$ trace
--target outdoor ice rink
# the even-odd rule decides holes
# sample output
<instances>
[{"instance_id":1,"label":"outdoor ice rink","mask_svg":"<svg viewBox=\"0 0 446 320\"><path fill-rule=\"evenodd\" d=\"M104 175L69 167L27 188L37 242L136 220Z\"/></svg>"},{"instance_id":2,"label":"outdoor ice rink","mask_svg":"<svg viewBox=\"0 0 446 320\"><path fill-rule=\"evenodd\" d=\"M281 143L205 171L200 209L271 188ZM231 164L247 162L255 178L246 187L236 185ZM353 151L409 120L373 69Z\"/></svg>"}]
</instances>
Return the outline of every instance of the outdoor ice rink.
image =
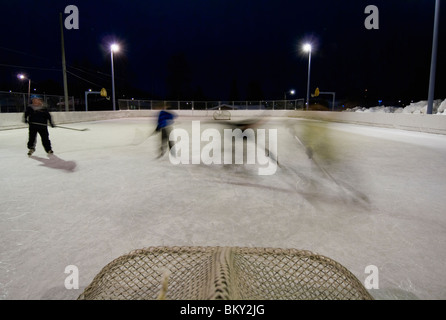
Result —
<instances>
[{"instance_id":1,"label":"outdoor ice rink","mask_svg":"<svg viewBox=\"0 0 446 320\"><path fill-rule=\"evenodd\" d=\"M158 159L160 136L155 135L143 140L155 127L155 118L133 118L68 124L72 128L89 128L88 132L58 128L48 128L55 155L49 157L44 151L39 137L33 157L26 156L27 128L0 131L0 299L76 299L104 266L116 258L133 250L151 246L230 246L292 248L309 250L336 260L348 269L363 283L369 274L365 272L366 266L375 265L378 269L379 288L368 290L377 299L446 299L446 280L444 276L446 260L446 136L384 128L306 120L295 118L267 118L261 127L267 129L277 129L277 154L280 164L273 175L258 175L258 164L240 165L172 164L167 155ZM201 129L212 128L220 130L224 127L210 119L179 117L174 126L191 132L192 120L200 121ZM65 289L65 267L75 265L79 271L79 289ZM308 151L302 144L312 147L313 159L308 158Z\"/></svg>"}]
</instances>

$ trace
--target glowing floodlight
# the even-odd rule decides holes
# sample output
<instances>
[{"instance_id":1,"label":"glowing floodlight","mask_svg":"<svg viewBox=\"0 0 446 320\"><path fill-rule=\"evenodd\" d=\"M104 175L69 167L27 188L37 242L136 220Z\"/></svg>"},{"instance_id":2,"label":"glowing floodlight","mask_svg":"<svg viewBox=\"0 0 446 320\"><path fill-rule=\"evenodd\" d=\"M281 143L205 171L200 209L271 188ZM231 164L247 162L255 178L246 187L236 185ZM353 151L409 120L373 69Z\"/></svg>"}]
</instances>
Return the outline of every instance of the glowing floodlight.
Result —
<instances>
[{"instance_id":1,"label":"glowing floodlight","mask_svg":"<svg viewBox=\"0 0 446 320\"><path fill-rule=\"evenodd\" d=\"M309 103L309 99L310 95L309 91L310 85L310 78L311 62L311 58L312 48L311 44L307 43L303 45L303 51L308 53L308 70L307 89L307 95L306 104L306 108L308 111Z\"/></svg>"},{"instance_id":2,"label":"glowing floodlight","mask_svg":"<svg viewBox=\"0 0 446 320\"><path fill-rule=\"evenodd\" d=\"M309 43L305 44L304 44L303 48L304 52L311 52L312 48L311 44L307 44Z\"/></svg>"},{"instance_id":3,"label":"glowing floodlight","mask_svg":"<svg viewBox=\"0 0 446 320\"><path fill-rule=\"evenodd\" d=\"M113 57L114 52L120 51L119 50L119 45L115 43L114 43L110 45L111 53L111 60L112 78L112 90L113 98L112 98L113 108L114 112L116 109L115 91L114 72Z\"/></svg>"},{"instance_id":4,"label":"glowing floodlight","mask_svg":"<svg viewBox=\"0 0 446 320\"><path fill-rule=\"evenodd\" d=\"M111 45L110 48L112 52L115 52L119 51L119 45L114 43L114 44Z\"/></svg>"}]
</instances>

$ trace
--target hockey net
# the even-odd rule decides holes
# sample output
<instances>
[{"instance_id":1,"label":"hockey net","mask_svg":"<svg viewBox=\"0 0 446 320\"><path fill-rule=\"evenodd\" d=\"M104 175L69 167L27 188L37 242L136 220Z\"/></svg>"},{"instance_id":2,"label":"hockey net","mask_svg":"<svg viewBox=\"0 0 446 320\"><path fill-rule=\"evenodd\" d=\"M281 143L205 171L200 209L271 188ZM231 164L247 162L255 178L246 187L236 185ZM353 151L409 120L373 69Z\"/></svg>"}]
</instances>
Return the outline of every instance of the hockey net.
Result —
<instances>
[{"instance_id":1,"label":"hockey net","mask_svg":"<svg viewBox=\"0 0 446 320\"><path fill-rule=\"evenodd\" d=\"M373 298L357 278L347 269L332 259L304 250L263 248L223 247L151 247L133 251L114 260L105 266L78 298L80 300L153 300L157 299L180 300L373 300Z\"/></svg>"},{"instance_id":2,"label":"hockey net","mask_svg":"<svg viewBox=\"0 0 446 320\"><path fill-rule=\"evenodd\" d=\"M213 119L216 120L231 120L231 113L227 110L218 110L213 113Z\"/></svg>"}]
</instances>

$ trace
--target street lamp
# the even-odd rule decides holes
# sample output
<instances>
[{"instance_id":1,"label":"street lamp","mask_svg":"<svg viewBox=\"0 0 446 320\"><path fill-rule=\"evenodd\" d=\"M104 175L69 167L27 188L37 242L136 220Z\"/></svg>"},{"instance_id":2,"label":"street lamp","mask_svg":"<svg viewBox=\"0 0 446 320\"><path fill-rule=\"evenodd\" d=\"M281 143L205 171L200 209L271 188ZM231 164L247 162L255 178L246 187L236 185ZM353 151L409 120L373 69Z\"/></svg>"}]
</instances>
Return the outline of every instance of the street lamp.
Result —
<instances>
[{"instance_id":1,"label":"street lamp","mask_svg":"<svg viewBox=\"0 0 446 320\"><path fill-rule=\"evenodd\" d=\"M308 63L308 70L307 87L307 91L306 106L307 111L309 106L309 101L310 83L310 78L311 60L311 56L312 48L311 44L307 43L305 45L304 43L303 50L304 52L308 52L309 56Z\"/></svg>"},{"instance_id":2,"label":"street lamp","mask_svg":"<svg viewBox=\"0 0 446 320\"><path fill-rule=\"evenodd\" d=\"M112 78L112 96L113 108L114 112L116 110L115 93L114 74L113 54L113 53L119 51L119 45L114 43L110 46L111 56L111 60Z\"/></svg>"},{"instance_id":3,"label":"street lamp","mask_svg":"<svg viewBox=\"0 0 446 320\"><path fill-rule=\"evenodd\" d=\"M427 114L432 114L433 110L433 104L435 84L436 65L438 41L439 25L440 1L436 0L435 5L434 25L433 38L431 57L431 61L430 76L429 84L428 99Z\"/></svg>"},{"instance_id":4,"label":"street lamp","mask_svg":"<svg viewBox=\"0 0 446 320\"><path fill-rule=\"evenodd\" d=\"M18 74L17 78L18 77L21 80L26 80L27 78L28 82L28 98L27 100L29 105L30 101L30 91L31 83L31 79L26 77L24 74Z\"/></svg>"},{"instance_id":5,"label":"street lamp","mask_svg":"<svg viewBox=\"0 0 446 320\"><path fill-rule=\"evenodd\" d=\"M287 106L287 93L291 94L289 95L293 95L295 94L295 90L288 90L290 91L286 91L284 94L284 100L285 110Z\"/></svg>"}]
</instances>

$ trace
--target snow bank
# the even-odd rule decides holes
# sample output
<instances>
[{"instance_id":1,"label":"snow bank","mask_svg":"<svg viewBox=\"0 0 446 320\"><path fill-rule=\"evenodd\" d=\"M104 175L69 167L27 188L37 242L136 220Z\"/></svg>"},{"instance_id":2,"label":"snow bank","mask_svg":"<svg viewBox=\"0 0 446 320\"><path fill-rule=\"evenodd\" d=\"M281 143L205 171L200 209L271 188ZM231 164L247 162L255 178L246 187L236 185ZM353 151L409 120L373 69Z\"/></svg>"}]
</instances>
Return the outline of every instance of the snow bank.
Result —
<instances>
[{"instance_id":1,"label":"snow bank","mask_svg":"<svg viewBox=\"0 0 446 320\"><path fill-rule=\"evenodd\" d=\"M412 103L404 108L391 106L379 106L368 108L358 106L358 107L346 109L344 112L361 112L365 113L369 112L382 113L395 113L418 114L427 114L427 109L428 101L423 100L418 102ZM432 114L437 114L446 115L446 99L444 100L439 99L434 101Z\"/></svg>"}]
</instances>

